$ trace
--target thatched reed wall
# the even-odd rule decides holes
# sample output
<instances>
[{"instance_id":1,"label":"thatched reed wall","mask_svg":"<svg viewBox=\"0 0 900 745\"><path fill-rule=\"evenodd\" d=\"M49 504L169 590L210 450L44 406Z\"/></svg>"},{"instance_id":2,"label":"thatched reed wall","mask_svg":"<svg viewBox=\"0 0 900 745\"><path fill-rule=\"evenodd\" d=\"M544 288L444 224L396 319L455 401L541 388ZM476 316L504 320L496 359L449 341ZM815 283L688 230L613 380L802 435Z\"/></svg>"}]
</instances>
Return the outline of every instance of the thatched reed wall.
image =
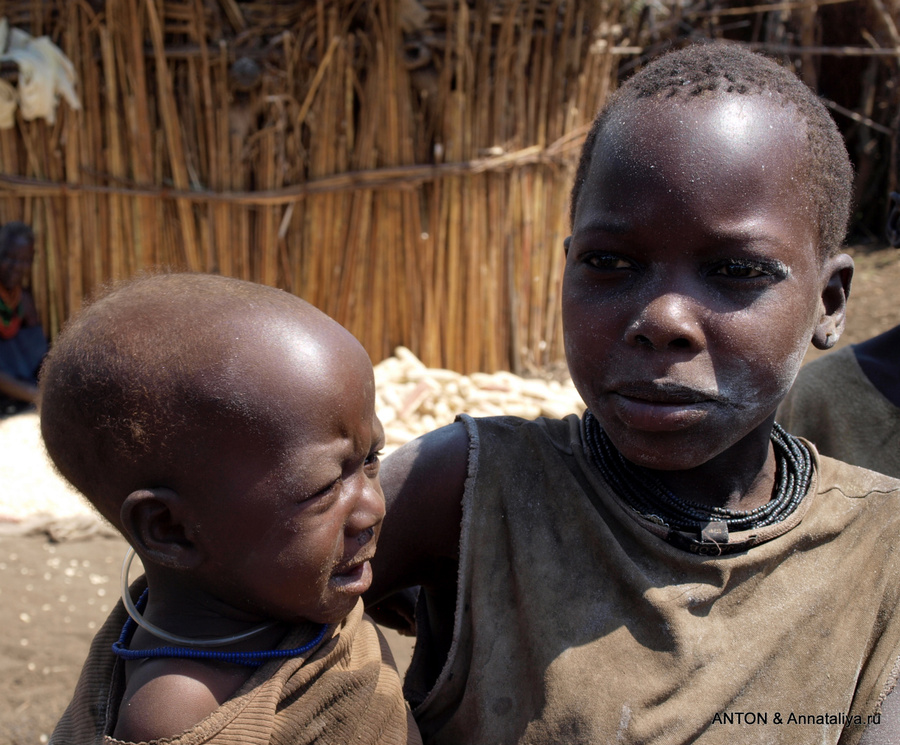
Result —
<instances>
[{"instance_id":1,"label":"thatched reed wall","mask_svg":"<svg viewBox=\"0 0 900 745\"><path fill-rule=\"evenodd\" d=\"M19 120L14 130L0 131L0 222L20 218L34 224L40 243L33 284L51 334L101 283L156 266L218 272L279 286L311 301L349 327L378 361L400 343L411 347L427 364L470 371L542 365L562 358L558 300L569 186L586 127L617 78L652 54L687 36L731 36L785 55L814 86L822 64L836 53L822 33L833 0L741 7L736 3L627 4L616 0L505 0L344 0L243 2L239 0L0 0L0 15L34 35L48 34L75 63L83 109L77 113L62 105L56 125ZM898 112L896 87L881 96L878 85L897 71L896 0L845 0L836 8L864 9L871 22L842 44L869 69L869 109L844 101L879 156Z\"/></svg>"}]
</instances>

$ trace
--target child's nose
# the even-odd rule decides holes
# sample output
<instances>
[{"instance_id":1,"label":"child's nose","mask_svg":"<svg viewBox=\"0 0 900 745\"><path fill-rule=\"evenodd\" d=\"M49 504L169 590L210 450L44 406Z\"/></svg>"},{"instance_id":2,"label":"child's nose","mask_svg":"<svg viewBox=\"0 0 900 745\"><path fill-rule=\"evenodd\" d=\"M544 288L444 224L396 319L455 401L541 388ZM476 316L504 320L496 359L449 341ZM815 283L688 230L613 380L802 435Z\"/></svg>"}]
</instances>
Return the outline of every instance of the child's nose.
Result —
<instances>
[{"instance_id":1,"label":"child's nose","mask_svg":"<svg viewBox=\"0 0 900 745\"><path fill-rule=\"evenodd\" d=\"M347 533L365 543L374 535L375 528L382 522L385 514L385 500L377 478L365 477L347 525Z\"/></svg>"},{"instance_id":2,"label":"child's nose","mask_svg":"<svg viewBox=\"0 0 900 745\"><path fill-rule=\"evenodd\" d=\"M626 331L625 339L630 345L647 347L656 350L685 350L696 351L703 348L704 344L703 330L690 298L680 293L668 291L657 294L648 300L629 326Z\"/></svg>"}]
</instances>

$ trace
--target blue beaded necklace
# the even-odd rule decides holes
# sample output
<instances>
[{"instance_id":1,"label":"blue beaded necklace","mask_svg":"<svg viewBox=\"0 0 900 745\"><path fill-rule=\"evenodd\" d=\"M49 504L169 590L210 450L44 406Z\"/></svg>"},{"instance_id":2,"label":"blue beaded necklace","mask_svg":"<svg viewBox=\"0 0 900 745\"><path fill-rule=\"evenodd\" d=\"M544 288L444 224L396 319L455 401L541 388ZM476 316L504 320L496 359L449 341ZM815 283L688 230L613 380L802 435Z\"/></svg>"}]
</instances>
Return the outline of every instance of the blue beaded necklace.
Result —
<instances>
[{"instance_id":1,"label":"blue beaded necklace","mask_svg":"<svg viewBox=\"0 0 900 745\"><path fill-rule=\"evenodd\" d=\"M315 638L303 646L290 649L281 649L245 652L226 652L175 646L170 646L140 650L131 650L126 647L126 641L138 626L130 616L124 625L119 639L111 646L115 655L126 660L132 660L154 658L181 658L220 661L240 665L257 666L268 660L275 659L296 657L312 649L322 641L329 626L324 623ZM148 589L145 589L135 605L141 613L147 604Z\"/></svg>"}]
</instances>

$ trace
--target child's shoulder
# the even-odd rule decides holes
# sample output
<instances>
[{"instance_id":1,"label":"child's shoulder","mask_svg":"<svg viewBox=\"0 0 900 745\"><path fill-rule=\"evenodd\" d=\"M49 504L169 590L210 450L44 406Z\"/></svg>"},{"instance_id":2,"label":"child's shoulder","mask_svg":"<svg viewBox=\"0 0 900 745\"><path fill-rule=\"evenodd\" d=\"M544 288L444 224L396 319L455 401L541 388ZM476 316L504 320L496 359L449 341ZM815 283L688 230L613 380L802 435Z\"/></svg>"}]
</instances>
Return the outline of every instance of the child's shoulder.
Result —
<instances>
[{"instance_id":1,"label":"child's shoulder","mask_svg":"<svg viewBox=\"0 0 900 745\"><path fill-rule=\"evenodd\" d=\"M885 497L889 499L889 511L895 511L900 515L899 505L892 500L900 499L900 480L878 472L852 465L827 456L819 455L818 480L819 484L818 489L819 493L834 491L849 499L860 499Z\"/></svg>"},{"instance_id":2,"label":"child's shoulder","mask_svg":"<svg viewBox=\"0 0 900 745\"><path fill-rule=\"evenodd\" d=\"M176 736L193 728L205 719L234 694L247 679L247 669L231 665L216 666L185 659L157 659L141 662L131 674L125 694L121 699L114 737L127 742L150 742Z\"/></svg>"},{"instance_id":3,"label":"child's shoulder","mask_svg":"<svg viewBox=\"0 0 900 745\"><path fill-rule=\"evenodd\" d=\"M542 417L534 419L524 419L512 416L502 416L474 418L463 415L459 418L465 425L473 449L481 454L484 448L499 449L514 458L529 451L543 451L548 448L565 453L571 453L572 447L580 441L581 420L578 415L573 413L561 419Z\"/></svg>"},{"instance_id":4,"label":"child's shoulder","mask_svg":"<svg viewBox=\"0 0 900 745\"><path fill-rule=\"evenodd\" d=\"M472 417L466 414L459 415L458 420L464 424L471 438L478 432L489 432L516 438L533 436L531 435L557 437L579 427L580 418L574 413L561 419L542 416L534 419L526 419L515 416Z\"/></svg>"}]
</instances>

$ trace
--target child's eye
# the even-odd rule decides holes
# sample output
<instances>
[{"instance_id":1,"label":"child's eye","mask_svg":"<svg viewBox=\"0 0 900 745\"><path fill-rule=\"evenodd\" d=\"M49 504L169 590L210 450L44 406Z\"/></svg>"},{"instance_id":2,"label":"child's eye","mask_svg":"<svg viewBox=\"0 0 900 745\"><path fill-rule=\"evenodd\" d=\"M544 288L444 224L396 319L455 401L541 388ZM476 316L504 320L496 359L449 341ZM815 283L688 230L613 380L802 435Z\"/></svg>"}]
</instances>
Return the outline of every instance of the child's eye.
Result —
<instances>
[{"instance_id":1,"label":"child's eye","mask_svg":"<svg viewBox=\"0 0 900 745\"><path fill-rule=\"evenodd\" d=\"M624 258L618 256L607 254L591 254L585 258L586 263L595 268L606 271L628 269L632 267L632 263Z\"/></svg>"},{"instance_id":2,"label":"child's eye","mask_svg":"<svg viewBox=\"0 0 900 745\"><path fill-rule=\"evenodd\" d=\"M364 464L367 471L372 472L373 470L377 472L380 466L380 457L382 453L381 450L370 453L367 457Z\"/></svg>"},{"instance_id":3,"label":"child's eye","mask_svg":"<svg viewBox=\"0 0 900 745\"><path fill-rule=\"evenodd\" d=\"M305 499L313 499L327 496L333 491L342 483L342 479L338 478L323 488L315 492L308 495Z\"/></svg>"},{"instance_id":4,"label":"child's eye","mask_svg":"<svg viewBox=\"0 0 900 745\"><path fill-rule=\"evenodd\" d=\"M764 272L759 267L743 264L731 263L718 267L714 273L717 274L734 278L753 278L763 276Z\"/></svg>"},{"instance_id":5,"label":"child's eye","mask_svg":"<svg viewBox=\"0 0 900 745\"><path fill-rule=\"evenodd\" d=\"M779 262L729 261L714 266L711 271L712 275L735 279L752 279L764 277L774 277L780 279L785 278L788 274L787 268Z\"/></svg>"}]
</instances>

